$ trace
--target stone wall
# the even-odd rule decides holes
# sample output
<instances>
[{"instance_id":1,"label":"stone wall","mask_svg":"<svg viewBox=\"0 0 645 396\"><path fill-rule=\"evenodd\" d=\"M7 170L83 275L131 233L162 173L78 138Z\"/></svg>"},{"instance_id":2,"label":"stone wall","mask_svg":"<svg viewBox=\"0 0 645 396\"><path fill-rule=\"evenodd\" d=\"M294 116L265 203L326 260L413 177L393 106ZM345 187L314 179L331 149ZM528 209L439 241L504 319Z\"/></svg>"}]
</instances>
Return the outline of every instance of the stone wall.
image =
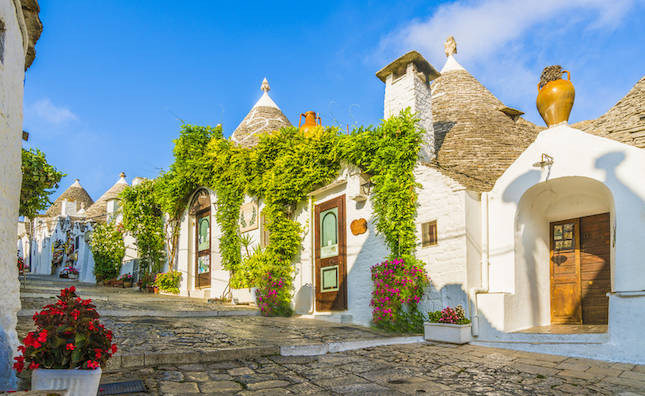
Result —
<instances>
[{"instance_id":1,"label":"stone wall","mask_svg":"<svg viewBox=\"0 0 645 396\"><path fill-rule=\"evenodd\" d=\"M21 173L20 166L21 160L22 110L25 57L22 35L18 21L14 1L2 0L0 4L0 18L4 36L0 63L0 289L4 295L0 302L0 332L4 331L8 337L0 337L0 342L5 349L8 345L14 355L19 344L16 332L17 313L20 308L18 273L16 259L16 245ZM11 385L6 383L0 385L0 390ZM1 372L5 367L0 367Z\"/></svg>"}]
</instances>

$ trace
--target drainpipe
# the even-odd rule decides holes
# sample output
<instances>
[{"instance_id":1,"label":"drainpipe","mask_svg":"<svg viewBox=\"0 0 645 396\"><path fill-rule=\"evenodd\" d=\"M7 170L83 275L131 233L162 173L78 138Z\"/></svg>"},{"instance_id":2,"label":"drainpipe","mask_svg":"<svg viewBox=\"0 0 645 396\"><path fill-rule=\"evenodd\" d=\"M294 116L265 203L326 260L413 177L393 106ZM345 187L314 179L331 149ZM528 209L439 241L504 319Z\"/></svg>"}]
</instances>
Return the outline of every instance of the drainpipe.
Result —
<instances>
[{"instance_id":1,"label":"drainpipe","mask_svg":"<svg viewBox=\"0 0 645 396\"><path fill-rule=\"evenodd\" d=\"M315 215L313 205L313 197L311 194L309 197L309 213L310 217L309 222L309 232L311 244L310 245L311 274L310 302L310 306L308 310L308 314L313 314L314 310L315 302L314 282L315 270L315 238L314 234L315 226L314 228Z\"/></svg>"},{"instance_id":2,"label":"drainpipe","mask_svg":"<svg viewBox=\"0 0 645 396\"><path fill-rule=\"evenodd\" d=\"M489 289L489 240L488 236L489 232L488 221L489 221L488 204L488 193L484 192L481 196L481 251L481 287L474 287L469 290L470 301L472 301L471 317L472 326L471 328L473 337L479 336L478 307L477 294L484 293L488 293Z\"/></svg>"}]
</instances>

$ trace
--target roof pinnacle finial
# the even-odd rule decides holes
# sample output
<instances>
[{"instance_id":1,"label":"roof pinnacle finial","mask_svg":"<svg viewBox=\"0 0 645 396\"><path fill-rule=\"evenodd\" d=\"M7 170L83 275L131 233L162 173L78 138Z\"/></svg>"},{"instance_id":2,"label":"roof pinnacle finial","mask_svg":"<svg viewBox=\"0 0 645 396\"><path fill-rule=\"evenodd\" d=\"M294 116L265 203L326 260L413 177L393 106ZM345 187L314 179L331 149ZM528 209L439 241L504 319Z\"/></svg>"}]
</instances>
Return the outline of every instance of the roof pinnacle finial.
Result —
<instances>
[{"instance_id":1,"label":"roof pinnacle finial","mask_svg":"<svg viewBox=\"0 0 645 396\"><path fill-rule=\"evenodd\" d=\"M457 45L455 40L453 36L452 35L447 38L447 40L445 44L444 43L446 56L449 57L457 53Z\"/></svg>"},{"instance_id":2,"label":"roof pinnacle finial","mask_svg":"<svg viewBox=\"0 0 645 396\"><path fill-rule=\"evenodd\" d=\"M125 178L126 176L124 172L121 172L119 176L122 178Z\"/></svg>"},{"instance_id":3,"label":"roof pinnacle finial","mask_svg":"<svg viewBox=\"0 0 645 396\"><path fill-rule=\"evenodd\" d=\"M267 92L270 91L270 87L268 82L266 78L264 78L264 79L261 86L261 90L265 92L265 93L269 93Z\"/></svg>"}]
</instances>

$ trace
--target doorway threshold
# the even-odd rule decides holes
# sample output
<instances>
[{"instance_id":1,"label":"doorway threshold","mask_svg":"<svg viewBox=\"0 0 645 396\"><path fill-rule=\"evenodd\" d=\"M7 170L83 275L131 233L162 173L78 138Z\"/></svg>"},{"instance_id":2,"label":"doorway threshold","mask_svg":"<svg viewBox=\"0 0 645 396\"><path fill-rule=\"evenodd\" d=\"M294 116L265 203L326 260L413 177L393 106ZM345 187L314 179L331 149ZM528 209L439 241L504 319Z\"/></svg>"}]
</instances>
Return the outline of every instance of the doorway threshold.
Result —
<instances>
[{"instance_id":1,"label":"doorway threshold","mask_svg":"<svg viewBox=\"0 0 645 396\"><path fill-rule=\"evenodd\" d=\"M539 326L516 331L512 333L533 334L600 334L608 332L608 325L584 325L556 324Z\"/></svg>"}]
</instances>

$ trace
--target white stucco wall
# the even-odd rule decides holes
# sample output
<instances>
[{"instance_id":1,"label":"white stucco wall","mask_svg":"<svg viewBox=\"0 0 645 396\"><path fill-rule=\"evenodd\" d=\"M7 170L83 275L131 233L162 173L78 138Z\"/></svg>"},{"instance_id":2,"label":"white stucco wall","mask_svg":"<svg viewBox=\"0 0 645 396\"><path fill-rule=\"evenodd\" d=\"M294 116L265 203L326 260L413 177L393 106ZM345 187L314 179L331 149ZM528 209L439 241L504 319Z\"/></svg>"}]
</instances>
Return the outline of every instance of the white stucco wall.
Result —
<instances>
[{"instance_id":1,"label":"white stucco wall","mask_svg":"<svg viewBox=\"0 0 645 396\"><path fill-rule=\"evenodd\" d=\"M468 306L468 298L467 266L469 241L474 242L481 239L475 226L467 231L466 224L466 202L467 196L465 188L455 181L445 176L435 169L418 164L415 170L415 176L417 180L423 187L418 190L417 227L417 257L426 264L426 269L432 281L431 287L427 290L420 308L424 311L442 310L448 306L454 307L460 304L467 310ZM422 247L421 224L437 219L437 245ZM470 250L477 250L476 245L472 245Z\"/></svg>"},{"instance_id":2,"label":"white stucco wall","mask_svg":"<svg viewBox=\"0 0 645 396\"><path fill-rule=\"evenodd\" d=\"M18 272L16 262L16 236L21 179L21 145L23 114L22 109L25 52L23 46L23 41L13 1L3 0L0 4L0 17L5 25L3 53L3 60L0 64L0 289L3 293L3 297L0 301L0 325L7 334L10 345L14 355L19 344L16 333L17 313L20 308Z\"/></svg>"},{"instance_id":3,"label":"white stucco wall","mask_svg":"<svg viewBox=\"0 0 645 396\"><path fill-rule=\"evenodd\" d=\"M403 110L409 107L419 120L417 127L425 131L419 155L420 159L424 162L428 163L434 156L434 144L435 142L432 118L431 95L431 91L427 82L422 81L417 72L415 64L411 62L407 65L406 74L395 79L393 74L387 75L384 102L384 118L388 118L392 116L396 116Z\"/></svg>"},{"instance_id":4,"label":"white stucco wall","mask_svg":"<svg viewBox=\"0 0 645 396\"><path fill-rule=\"evenodd\" d=\"M510 341L513 335L502 333L550 323L549 222L600 213L609 212L613 241L615 228L615 247L612 243L611 260L612 291L610 295L609 342L581 344L575 348L536 346L537 350L570 355L645 363L645 346L640 339L641 327L632 326L645 308L645 268L640 247L645 230L645 184L640 176L645 174L645 150L595 136L564 126L558 126L541 132L536 140L498 180L490 194L490 294L480 296L479 303L484 323L480 340ZM532 165L540 160L542 152L554 157L554 164L541 169ZM628 294L637 294L632 297L620 297Z\"/></svg>"}]
</instances>

